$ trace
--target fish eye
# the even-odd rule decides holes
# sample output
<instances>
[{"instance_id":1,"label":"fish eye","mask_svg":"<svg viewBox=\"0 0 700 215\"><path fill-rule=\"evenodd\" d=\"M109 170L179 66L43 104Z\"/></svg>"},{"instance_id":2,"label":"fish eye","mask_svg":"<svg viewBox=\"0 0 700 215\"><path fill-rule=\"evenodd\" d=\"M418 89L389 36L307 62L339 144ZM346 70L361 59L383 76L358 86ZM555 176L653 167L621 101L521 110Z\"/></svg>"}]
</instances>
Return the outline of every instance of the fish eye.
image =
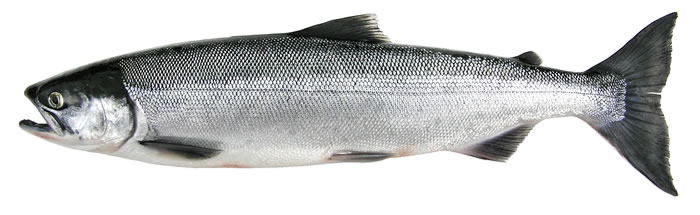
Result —
<instances>
[{"instance_id":1,"label":"fish eye","mask_svg":"<svg viewBox=\"0 0 700 215\"><path fill-rule=\"evenodd\" d=\"M64 102L62 94L58 92L53 92L49 94L48 99L48 103L51 108L55 109L59 109L63 107L64 106Z\"/></svg>"}]
</instances>

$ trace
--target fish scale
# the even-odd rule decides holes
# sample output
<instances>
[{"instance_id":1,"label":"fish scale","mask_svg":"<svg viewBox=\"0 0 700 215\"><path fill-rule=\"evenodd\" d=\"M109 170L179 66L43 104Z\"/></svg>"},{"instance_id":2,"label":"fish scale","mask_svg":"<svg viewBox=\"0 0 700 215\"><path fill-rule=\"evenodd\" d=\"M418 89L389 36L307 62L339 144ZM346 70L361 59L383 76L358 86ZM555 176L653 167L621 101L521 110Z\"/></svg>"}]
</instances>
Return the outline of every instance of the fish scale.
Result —
<instances>
[{"instance_id":1,"label":"fish scale","mask_svg":"<svg viewBox=\"0 0 700 215\"><path fill-rule=\"evenodd\" d=\"M217 140L221 145L200 145L204 147L236 151L252 140L254 147L284 146L290 148L306 145L312 150L336 151L350 150L395 152L399 150L409 150L414 154L462 147L522 123L560 116L577 115L597 115L600 105L611 106L616 114L601 113L601 120L619 120L625 109L616 104L624 90L623 80L611 76L595 77L531 66L509 59L465 54L458 56L424 48L389 44L376 44L297 37L270 37L187 45L154 52L148 52L123 59L119 63L124 72L124 82L131 98L142 106L151 129L150 137L169 136Z\"/></svg>"}]
</instances>

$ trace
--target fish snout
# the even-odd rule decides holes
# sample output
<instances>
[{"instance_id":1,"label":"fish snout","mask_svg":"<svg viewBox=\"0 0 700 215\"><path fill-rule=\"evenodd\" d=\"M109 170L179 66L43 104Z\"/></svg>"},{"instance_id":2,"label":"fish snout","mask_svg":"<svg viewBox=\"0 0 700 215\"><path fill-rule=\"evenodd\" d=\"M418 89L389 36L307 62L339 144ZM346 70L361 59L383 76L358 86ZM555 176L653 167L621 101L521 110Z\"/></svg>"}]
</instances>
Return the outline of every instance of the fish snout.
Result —
<instances>
[{"instance_id":1,"label":"fish snout","mask_svg":"<svg viewBox=\"0 0 700 215\"><path fill-rule=\"evenodd\" d=\"M38 93L38 86L34 85L30 85L32 86L27 87L24 92L24 95L31 100L35 99Z\"/></svg>"}]
</instances>

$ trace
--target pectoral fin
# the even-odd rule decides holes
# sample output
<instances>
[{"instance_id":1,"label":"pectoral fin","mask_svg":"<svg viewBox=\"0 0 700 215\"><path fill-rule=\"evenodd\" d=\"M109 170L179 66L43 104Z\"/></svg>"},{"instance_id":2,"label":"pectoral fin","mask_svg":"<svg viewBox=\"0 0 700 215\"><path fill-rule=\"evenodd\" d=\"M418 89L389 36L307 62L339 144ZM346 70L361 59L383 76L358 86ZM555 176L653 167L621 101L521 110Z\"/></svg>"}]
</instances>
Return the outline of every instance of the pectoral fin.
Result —
<instances>
[{"instance_id":1,"label":"pectoral fin","mask_svg":"<svg viewBox=\"0 0 700 215\"><path fill-rule=\"evenodd\" d=\"M192 159L204 159L213 157L219 154L223 150L217 149L213 146L221 145L219 143L210 141L192 139L182 138L163 138L154 140L146 141L141 141L140 144L144 146L158 151L162 153L169 154L185 158Z\"/></svg>"}]
</instances>

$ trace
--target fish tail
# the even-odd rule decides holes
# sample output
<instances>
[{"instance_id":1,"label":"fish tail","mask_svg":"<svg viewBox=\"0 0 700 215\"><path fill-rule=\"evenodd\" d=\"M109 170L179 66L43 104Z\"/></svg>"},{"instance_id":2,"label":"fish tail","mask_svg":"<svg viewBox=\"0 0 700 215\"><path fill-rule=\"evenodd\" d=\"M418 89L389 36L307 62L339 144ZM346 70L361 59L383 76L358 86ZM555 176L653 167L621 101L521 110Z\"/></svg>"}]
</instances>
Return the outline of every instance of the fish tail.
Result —
<instances>
[{"instance_id":1,"label":"fish tail","mask_svg":"<svg viewBox=\"0 0 700 215\"><path fill-rule=\"evenodd\" d=\"M669 164L669 145L668 128L660 106L660 94L670 72L672 31L678 14L674 12L655 21L641 31L618 51L607 59L585 72L589 75L615 75L621 77L625 81L624 114L621 120L610 122L597 122L593 120L586 120L604 137L639 171L658 187L669 194L677 196L678 194L673 184Z\"/></svg>"}]
</instances>

